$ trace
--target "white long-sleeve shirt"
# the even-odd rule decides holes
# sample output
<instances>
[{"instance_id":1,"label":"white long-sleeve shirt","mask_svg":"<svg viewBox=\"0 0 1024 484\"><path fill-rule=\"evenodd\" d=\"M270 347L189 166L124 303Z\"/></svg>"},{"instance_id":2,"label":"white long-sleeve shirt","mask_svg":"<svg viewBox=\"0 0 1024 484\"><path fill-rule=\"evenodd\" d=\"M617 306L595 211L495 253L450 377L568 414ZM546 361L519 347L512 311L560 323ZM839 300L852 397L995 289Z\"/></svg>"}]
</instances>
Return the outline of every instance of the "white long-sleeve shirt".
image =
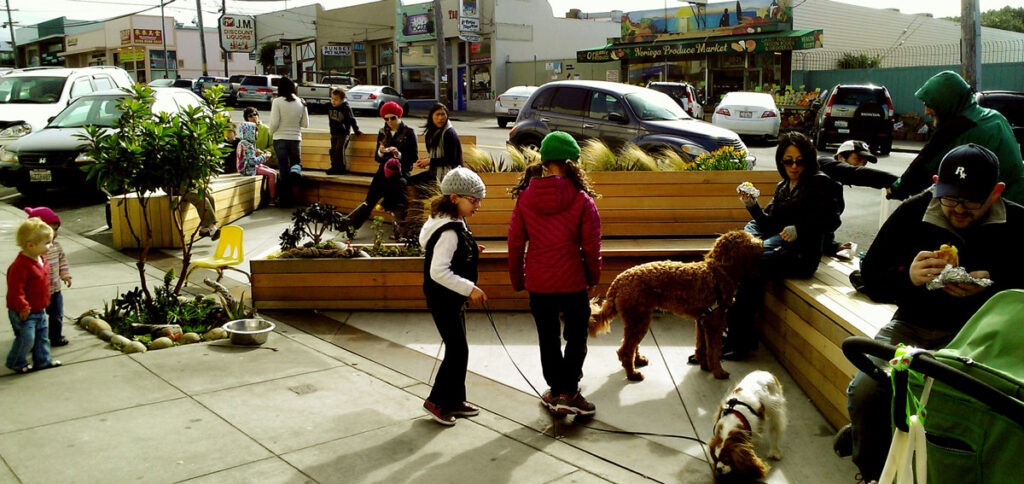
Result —
<instances>
[{"instance_id":1,"label":"white long-sleeve shirt","mask_svg":"<svg viewBox=\"0 0 1024 484\"><path fill-rule=\"evenodd\" d=\"M434 247L429 273L430 278L439 284L461 295L468 297L476 286L473 282L454 273L451 268L451 262L458 244L458 237L454 231L446 230L439 237ZM455 220L445 215L430 216L421 229L420 238L421 246L425 248L433 233L441 227ZM465 224L464 220L459 220L460 223Z\"/></svg>"},{"instance_id":2,"label":"white long-sleeve shirt","mask_svg":"<svg viewBox=\"0 0 1024 484\"><path fill-rule=\"evenodd\" d=\"M269 121L269 130L273 140L290 140L301 141L301 128L308 127L309 122L308 117L308 112L301 99L296 96L295 101L288 101L281 97L275 98L272 102L271 113Z\"/></svg>"}]
</instances>

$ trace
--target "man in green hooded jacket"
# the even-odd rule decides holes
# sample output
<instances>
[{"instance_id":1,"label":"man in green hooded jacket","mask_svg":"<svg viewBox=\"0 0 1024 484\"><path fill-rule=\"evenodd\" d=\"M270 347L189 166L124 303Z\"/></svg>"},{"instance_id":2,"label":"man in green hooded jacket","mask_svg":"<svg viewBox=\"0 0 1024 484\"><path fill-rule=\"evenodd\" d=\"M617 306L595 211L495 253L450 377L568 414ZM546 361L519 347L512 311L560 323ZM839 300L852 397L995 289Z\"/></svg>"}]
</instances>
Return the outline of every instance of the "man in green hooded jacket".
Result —
<instances>
[{"instance_id":1,"label":"man in green hooded jacket","mask_svg":"<svg viewBox=\"0 0 1024 484\"><path fill-rule=\"evenodd\" d=\"M930 78L914 95L925 104L925 112L936 119L936 130L931 139L889 191L889 198L903 200L920 192L929 187L943 157L954 147L972 143L986 147L997 155L1000 163L999 169L1000 179L1006 185L1003 198L1024 205L1024 166L1020 148L1006 119L998 112L978 105L970 87L960 75L951 71L943 71Z\"/></svg>"}]
</instances>

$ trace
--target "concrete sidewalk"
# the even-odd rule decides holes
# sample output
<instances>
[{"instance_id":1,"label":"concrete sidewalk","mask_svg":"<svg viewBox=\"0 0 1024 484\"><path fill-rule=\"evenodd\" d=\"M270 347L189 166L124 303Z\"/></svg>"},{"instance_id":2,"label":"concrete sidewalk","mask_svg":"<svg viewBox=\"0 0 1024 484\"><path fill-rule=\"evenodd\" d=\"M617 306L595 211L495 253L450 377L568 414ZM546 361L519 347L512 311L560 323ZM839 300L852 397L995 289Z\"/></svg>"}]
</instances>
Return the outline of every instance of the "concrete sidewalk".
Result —
<instances>
[{"instance_id":1,"label":"concrete sidewalk","mask_svg":"<svg viewBox=\"0 0 1024 484\"><path fill-rule=\"evenodd\" d=\"M657 316L640 350L650 359L645 382L628 383L615 355L618 334L591 339L581 390L599 407L591 422L552 419L512 364L484 313L472 311L468 318L470 349L469 399L483 408L481 415L445 429L428 418L421 408L441 352L440 339L427 312L340 312L292 311L261 314L278 326L262 348L235 347L221 340L125 356L69 322L64 329L72 344L52 350L65 367L22 375L0 370L0 482L273 482L713 482L705 448L691 440L603 433L583 426L672 434L709 439L713 415L722 396L747 372L764 368L778 375L787 393L790 424L782 447L785 457L774 464L767 483L850 482L857 471L849 460L836 458L831 451L832 429L780 365L762 348L747 362L724 362L733 378L722 382L684 362L693 349L693 322L670 315ZM65 290L66 315L75 316L139 284L135 259L73 233L58 235L71 262L74 286ZM532 317L527 313L494 313L494 321L511 355L535 387L544 390ZM290 214L282 209L263 209L234 223L244 228L247 256L260 258L273 250ZM17 251L12 236L25 213L6 204L0 206L0 259L5 270ZM181 264L174 251L155 251L147 274L155 285L166 268ZM8 324L1 324L0 347L6 352L14 337ZM237 293L245 289L244 277L224 276ZM196 256L204 256L214 245L205 239L196 245ZM190 285L187 290L205 294L208 290Z\"/></svg>"}]
</instances>

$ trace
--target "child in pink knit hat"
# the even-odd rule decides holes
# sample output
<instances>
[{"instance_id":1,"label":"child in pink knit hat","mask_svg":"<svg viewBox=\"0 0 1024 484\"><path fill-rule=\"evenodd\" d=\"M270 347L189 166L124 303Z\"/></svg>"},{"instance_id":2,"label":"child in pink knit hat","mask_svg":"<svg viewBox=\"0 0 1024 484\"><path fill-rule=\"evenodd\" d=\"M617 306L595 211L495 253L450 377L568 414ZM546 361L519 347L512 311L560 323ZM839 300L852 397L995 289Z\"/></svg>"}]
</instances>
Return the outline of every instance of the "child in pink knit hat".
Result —
<instances>
[{"instance_id":1,"label":"child in pink knit hat","mask_svg":"<svg viewBox=\"0 0 1024 484\"><path fill-rule=\"evenodd\" d=\"M56 239L61 222L59 216L51 209L47 207L25 207L25 211L29 217L37 217L50 226L53 231L53 239L50 248L45 256L50 268L49 279L50 303L46 310L48 317L50 346L55 347L67 345L68 341L62 334L63 312L63 300L61 290L61 280L67 287L71 286L70 268L65 254L60 244Z\"/></svg>"}]
</instances>

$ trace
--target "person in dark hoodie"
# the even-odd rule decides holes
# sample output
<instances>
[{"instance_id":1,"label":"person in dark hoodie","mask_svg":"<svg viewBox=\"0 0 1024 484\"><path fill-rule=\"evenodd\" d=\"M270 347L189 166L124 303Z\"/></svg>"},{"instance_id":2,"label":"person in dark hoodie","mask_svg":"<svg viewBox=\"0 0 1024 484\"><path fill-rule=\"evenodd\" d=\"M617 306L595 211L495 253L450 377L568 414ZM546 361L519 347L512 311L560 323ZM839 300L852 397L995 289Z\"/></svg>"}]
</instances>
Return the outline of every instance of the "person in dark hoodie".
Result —
<instances>
[{"instance_id":1,"label":"person in dark hoodie","mask_svg":"<svg viewBox=\"0 0 1024 484\"><path fill-rule=\"evenodd\" d=\"M429 168L429 171L420 173L411 177L410 181L415 185L432 184L438 184L449 170L463 165L462 148L459 138L448 118L448 111L445 105L441 103L435 103L428 112L424 136L429 157L416 160L415 166L421 168Z\"/></svg>"},{"instance_id":2,"label":"person in dark hoodie","mask_svg":"<svg viewBox=\"0 0 1024 484\"><path fill-rule=\"evenodd\" d=\"M352 110L347 101L347 96L344 90L339 87L332 90L328 112L331 141L330 155L331 167L325 173L329 175L341 175L347 173L348 169L345 160L345 151L350 129L358 136L362 134Z\"/></svg>"},{"instance_id":3,"label":"person in dark hoodie","mask_svg":"<svg viewBox=\"0 0 1024 484\"><path fill-rule=\"evenodd\" d=\"M441 425L454 426L458 417L470 417L479 414L479 408L467 402L465 381L468 364L468 346L466 334L465 311L467 300L482 305L488 297L476 284L478 275L477 266L480 249L464 221L476 212L486 194L486 187L478 175L467 168L458 168L449 172L440 184L440 193L429 201L431 215L420 230L419 241L425 251L423 289L428 307L446 348L444 358L437 373L433 387L422 407Z\"/></svg>"},{"instance_id":4,"label":"person in dark hoodie","mask_svg":"<svg viewBox=\"0 0 1024 484\"><path fill-rule=\"evenodd\" d=\"M743 194L740 198L754 219L743 229L763 239L765 249L757 275L739 285L733 305L727 309L727 338L723 348L723 358L735 360L743 359L758 346L754 321L758 308L762 306L765 281L786 278L808 278L816 271L821 257L824 237L839 227L842 208L842 187L819 170L815 149L809 137L798 132L780 134L776 156L776 166L783 179L777 185L771 202L763 210L757 203L756 198Z\"/></svg>"},{"instance_id":5,"label":"person in dark hoodie","mask_svg":"<svg viewBox=\"0 0 1024 484\"><path fill-rule=\"evenodd\" d=\"M555 130L542 140L540 150L541 166L533 165L527 168L519 184L511 192L516 199L508 232L508 267L513 290L529 290L530 307L537 327L543 375L550 388L543 395L544 403L551 413L589 416L596 414L596 407L585 399L578 388L587 351L588 323L591 313L587 289L599 284L601 267L601 231L599 214L593 198L597 196L579 162L580 147L569 134ZM564 316L564 331L560 333L561 325L560 314ZM563 355L561 334L565 336L565 350Z\"/></svg>"},{"instance_id":6,"label":"person in dark hoodie","mask_svg":"<svg viewBox=\"0 0 1024 484\"><path fill-rule=\"evenodd\" d=\"M892 187L898 177L882 170L867 167L867 163L877 163L877 157L870 152L870 147L866 142L857 140L848 140L841 144L834 157L822 156L818 158L820 170L834 180L843 185L870 187L884 190ZM825 235L823 246L824 254L830 256L834 255L840 251L851 247L850 243L840 245L836 242L834 232L830 232ZM844 206L840 205L840 214Z\"/></svg>"},{"instance_id":7,"label":"person in dark hoodie","mask_svg":"<svg viewBox=\"0 0 1024 484\"><path fill-rule=\"evenodd\" d=\"M1002 199L1004 184L999 181L999 161L991 151L978 145L970 144L952 149L941 162L933 188L907 200L892 214L879 231L861 265L865 284L872 292L888 294L898 307L891 321L880 329L875 340L894 345L901 343L928 350L943 348L990 297L1003 290L1024 287L1024 259L1015 256L1020 244L1019 234L1024 233L1024 207ZM878 479L883 469L892 438L891 417L891 386L859 371L847 389L850 423L835 435L834 450L841 456L851 455L865 481ZM994 283L989 287L968 283L948 283L933 291L925 286L938 276L948 262L936 253L944 243L957 247L958 264L975 277L986 277Z\"/></svg>"},{"instance_id":8,"label":"person in dark hoodie","mask_svg":"<svg viewBox=\"0 0 1024 484\"><path fill-rule=\"evenodd\" d=\"M408 177L418 154L418 146L415 132L402 121L403 109L396 102L390 101L381 106L380 113L386 124L378 132L375 159L379 164L377 172L373 176L365 200L344 218L349 232L357 231L368 219L374 207L384 195L387 185L387 178L384 172L384 164L393 157L400 161L402 168L402 176Z\"/></svg>"},{"instance_id":9,"label":"person in dark hoodie","mask_svg":"<svg viewBox=\"0 0 1024 484\"><path fill-rule=\"evenodd\" d=\"M907 168L889 194L890 198L904 200L921 192L932 184L932 178L938 171L939 163L948 152L955 147L970 143L981 145L994 152L999 161L999 181L1007 185L1002 198L1024 205L1024 167L1019 146L1005 117L997 111L979 106L976 101L971 88L961 76L951 71L943 71L930 78L914 95L924 103L926 114L935 118L936 130L929 141Z\"/></svg>"}]
</instances>

